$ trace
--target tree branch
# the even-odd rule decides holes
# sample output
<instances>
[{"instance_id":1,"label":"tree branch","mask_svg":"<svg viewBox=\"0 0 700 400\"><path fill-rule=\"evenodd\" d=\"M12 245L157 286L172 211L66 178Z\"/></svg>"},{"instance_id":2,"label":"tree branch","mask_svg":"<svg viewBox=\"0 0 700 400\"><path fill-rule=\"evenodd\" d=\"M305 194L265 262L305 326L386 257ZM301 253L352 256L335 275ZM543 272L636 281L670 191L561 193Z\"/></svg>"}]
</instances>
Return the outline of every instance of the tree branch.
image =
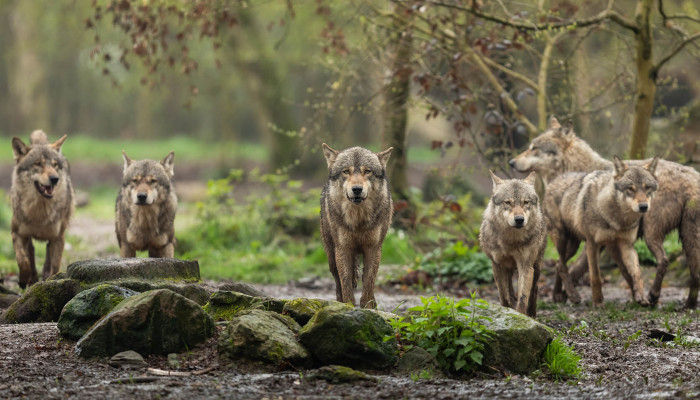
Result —
<instances>
[{"instance_id":1,"label":"tree branch","mask_svg":"<svg viewBox=\"0 0 700 400\"><path fill-rule=\"evenodd\" d=\"M538 84L526 76L503 66L504 65L499 64L488 57L484 57L483 61L488 65L499 70L507 75L511 76L511 77L521 81L526 85L533 89L537 93L539 90Z\"/></svg>"},{"instance_id":2,"label":"tree branch","mask_svg":"<svg viewBox=\"0 0 700 400\"><path fill-rule=\"evenodd\" d=\"M656 72L667 62L683 49L687 44L691 43L700 37L700 32L699 32L686 38L681 42L654 66L654 71Z\"/></svg>"},{"instance_id":3,"label":"tree branch","mask_svg":"<svg viewBox=\"0 0 700 400\"><path fill-rule=\"evenodd\" d=\"M658 9L661 16L664 22L664 25L666 25L667 21L673 19L684 19L698 23L700 23L700 18L693 17L689 15L685 14L681 14L667 15L663 8L663 0L658 0Z\"/></svg>"},{"instance_id":4,"label":"tree branch","mask_svg":"<svg viewBox=\"0 0 700 400\"><path fill-rule=\"evenodd\" d=\"M521 30L534 31L572 27L583 27L598 24L606 20L610 20L627 29L631 30L636 33L639 29L636 23L626 18L617 12L611 9L612 1L607 8L594 16L578 20L565 21L539 24L530 22L528 23L522 23L502 18L482 12L477 8L473 6L467 7L456 4L444 3L438 0L428 0L427 3L436 6L448 8L470 13L483 19ZM396 2L401 2L406 0L392 0Z\"/></svg>"}]
</instances>

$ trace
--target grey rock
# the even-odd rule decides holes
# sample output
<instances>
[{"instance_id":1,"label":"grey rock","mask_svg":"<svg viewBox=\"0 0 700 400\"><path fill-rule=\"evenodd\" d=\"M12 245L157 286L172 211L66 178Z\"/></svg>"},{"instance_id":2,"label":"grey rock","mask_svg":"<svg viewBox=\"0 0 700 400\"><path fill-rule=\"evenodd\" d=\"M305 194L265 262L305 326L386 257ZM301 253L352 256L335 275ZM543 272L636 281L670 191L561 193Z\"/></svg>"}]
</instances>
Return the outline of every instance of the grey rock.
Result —
<instances>
[{"instance_id":1,"label":"grey rock","mask_svg":"<svg viewBox=\"0 0 700 400\"><path fill-rule=\"evenodd\" d=\"M304 377L305 380L324 380L332 384L349 383L360 381L367 381L376 382L377 378L371 376L361 371L358 371L348 367L336 365L328 365L308 372Z\"/></svg>"},{"instance_id":2,"label":"grey rock","mask_svg":"<svg viewBox=\"0 0 700 400\"><path fill-rule=\"evenodd\" d=\"M261 291L249 284L241 282L233 282L231 283L225 283L218 286L218 291L223 291L236 292L248 295L254 297L266 297L266 295Z\"/></svg>"},{"instance_id":3,"label":"grey rock","mask_svg":"<svg viewBox=\"0 0 700 400\"><path fill-rule=\"evenodd\" d=\"M165 279L180 281L196 282L200 280L199 266L197 261L183 260L171 258L115 258L111 259L103 259L85 260L72 263L67 268L66 274L68 278L76 279L84 283L91 282L102 282L121 279L132 278L148 280Z\"/></svg>"},{"instance_id":4,"label":"grey rock","mask_svg":"<svg viewBox=\"0 0 700 400\"><path fill-rule=\"evenodd\" d=\"M39 282L32 285L22 297L16 301L0 315L0 323L19 323L48 322L57 321L65 304L77 294L80 290L80 285L78 281L70 279L61 279Z\"/></svg>"},{"instance_id":5,"label":"grey rock","mask_svg":"<svg viewBox=\"0 0 700 400\"><path fill-rule=\"evenodd\" d=\"M109 365L113 367L130 368L140 368L147 367L148 365L140 354L131 350L118 353L111 357L109 361Z\"/></svg>"},{"instance_id":6,"label":"grey rock","mask_svg":"<svg viewBox=\"0 0 700 400\"><path fill-rule=\"evenodd\" d=\"M62 310L57 326L62 336L75 340L80 339L94 323L107 314L122 301L129 297L138 294L137 292L117 286L107 284L103 284L81 292L67 303Z\"/></svg>"}]
</instances>

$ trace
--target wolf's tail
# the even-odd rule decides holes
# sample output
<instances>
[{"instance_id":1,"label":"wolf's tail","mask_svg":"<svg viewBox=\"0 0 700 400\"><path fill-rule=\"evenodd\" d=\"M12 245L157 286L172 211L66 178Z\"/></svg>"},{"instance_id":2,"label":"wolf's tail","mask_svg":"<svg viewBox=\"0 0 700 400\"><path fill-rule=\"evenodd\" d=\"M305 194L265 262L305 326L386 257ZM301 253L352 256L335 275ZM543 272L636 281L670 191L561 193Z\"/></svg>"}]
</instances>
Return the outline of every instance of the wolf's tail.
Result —
<instances>
[{"instance_id":1,"label":"wolf's tail","mask_svg":"<svg viewBox=\"0 0 700 400\"><path fill-rule=\"evenodd\" d=\"M30 140L31 144L47 144L48 140L47 136L43 130L36 130L32 132L30 136Z\"/></svg>"}]
</instances>

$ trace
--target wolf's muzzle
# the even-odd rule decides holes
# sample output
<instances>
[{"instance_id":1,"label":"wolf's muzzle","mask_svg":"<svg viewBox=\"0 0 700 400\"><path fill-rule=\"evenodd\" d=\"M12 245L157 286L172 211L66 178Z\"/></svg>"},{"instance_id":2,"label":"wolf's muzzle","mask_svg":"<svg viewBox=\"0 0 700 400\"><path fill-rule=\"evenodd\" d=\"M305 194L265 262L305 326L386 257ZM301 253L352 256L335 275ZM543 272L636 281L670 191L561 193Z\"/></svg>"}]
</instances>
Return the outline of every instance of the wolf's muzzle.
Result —
<instances>
[{"instance_id":1,"label":"wolf's muzzle","mask_svg":"<svg viewBox=\"0 0 700 400\"><path fill-rule=\"evenodd\" d=\"M53 177L54 176L50 177L51 185L44 185L40 183L37 181L33 182L35 183L35 187L40 194L44 197L47 198L51 198L53 197L53 193L55 186L58 181L58 177L57 176L54 184L54 180Z\"/></svg>"},{"instance_id":2,"label":"wolf's muzzle","mask_svg":"<svg viewBox=\"0 0 700 400\"><path fill-rule=\"evenodd\" d=\"M137 193L136 200L137 200L136 204L139 205L146 205L147 203L148 196L147 193Z\"/></svg>"},{"instance_id":3,"label":"wolf's muzzle","mask_svg":"<svg viewBox=\"0 0 700 400\"><path fill-rule=\"evenodd\" d=\"M639 212L644 213L648 211L649 210L649 206L648 203L639 203L638 206Z\"/></svg>"},{"instance_id":4,"label":"wolf's muzzle","mask_svg":"<svg viewBox=\"0 0 700 400\"><path fill-rule=\"evenodd\" d=\"M516 228L520 228L524 227L525 217L523 216L519 216L519 215L514 217L514 223L515 223L514 227Z\"/></svg>"},{"instance_id":5,"label":"wolf's muzzle","mask_svg":"<svg viewBox=\"0 0 700 400\"><path fill-rule=\"evenodd\" d=\"M364 199L362 196L363 188L362 186L356 185L351 188L351 190L353 194L353 196L348 196L348 199L355 204L360 204Z\"/></svg>"}]
</instances>

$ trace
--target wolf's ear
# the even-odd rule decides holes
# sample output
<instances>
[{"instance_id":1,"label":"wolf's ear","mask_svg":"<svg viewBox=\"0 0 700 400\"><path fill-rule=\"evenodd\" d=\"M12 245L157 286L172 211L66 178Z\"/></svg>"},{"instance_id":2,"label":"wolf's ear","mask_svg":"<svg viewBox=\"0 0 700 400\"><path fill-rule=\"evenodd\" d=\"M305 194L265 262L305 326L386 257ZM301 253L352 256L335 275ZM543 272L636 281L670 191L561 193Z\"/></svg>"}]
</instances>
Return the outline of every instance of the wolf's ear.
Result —
<instances>
[{"instance_id":1,"label":"wolf's ear","mask_svg":"<svg viewBox=\"0 0 700 400\"><path fill-rule=\"evenodd\" d=\"M51 147L60 153L61 151L61 147L64 142L67 138L67 135L63 135L63 137L62 137L55 142L49 145Z\"/></svg>"},{"instance_id":2,"label":"wolf's ear","mask_svg":"<svg viewBox=\"0 0 700 400\"><path fill-rule=\"evenodd\" d=\"M628 168L626 164L616 155L613 157L614 173L615 177L619 177L620 176L626 172Z\"/></svg>"},{"instance_id":3,"label":"wolf's ear","mask_svg":"<svg viewBox=\"0 0 700 400\"><path fill-rule=\"evenodd\" d=\"M489 171L493 183L493 187L494 189L499 185L503 183L503 180L497 176L490 170Z\"/></svg>"},{"instance_id":4,"label":"wolf's ear","mask_svg":"<svg viewBox=\"0 0 700 400\"><path fill-rule=\"evenodd\" d=\"M536 174L533 170L525 179L523 179L524 182L533 186L534 188L536 179Z\"/></svg>"},{"instance_id":5,"label":"wolf's ear","mask_svg":"<svg viewBox=\"0 0 700 400\"><path fill-rule=\"evenodd\" d=\"M328 168L330 169L335 161L337 156L339 153L338 151L333 149L330 147L325 143L323 143L322 146L324 155L327 161Z\"/></svg>"},{"instance_id":6,"label":"wolf's ear","mask_svg":"<svg viewBox=\"0 0 700 400\"><path fill-rule=\"evenodd\" d=\"M171 151L161 162L161 163L170 177L174 177L174 151Z\"/></svg>"},{"instance_id":7,"label":"wolf's ear","mask_svg":"<svg viewBox=\"0 0 700 400\"><path fill-rule=\"evenodd\" d=\"M132 164L133 164L133 160L128 157L128 156L123 149L122 152L122 153L124 161L124 173L125 173L128 167Z\"/></svg>"},{"instance_id":8,"label":"wolf's ear","mask_svg":"<svg viewBox=\"0 0 700 400\"><path fill-rule=\"evenodd\" d=\"M560 129L560 133L564 136L568 136L572 134L573 134L573 121L569 118Z\"/></svg>"},{"instance_id":9,"label":"wolf's ear","mask_svg":"<svg viewBox=\"0 0 700 400\"><path fill-rule=\"evenodd\" d=\"M557 118L552 115L550 118L549 123L549 129L553 130L555 129L559 129L561 126Z\"/></svg>"},{"instance_id":10,"label":"wolf's ear","mask_svg":"<svg viewBox=\"0 0 700 400\"><path fill-rule=\"evenodd\" d=\"M648 163L643 166L643 168L647 169L653 176L656 176L655 172L657 167L658 161L659 160L658 156L656 156Z\"/></svg>"},{"instance_id":11,"label":"wolf's ear","mask_svg":"<svg viewBox=\"0 0 700 400\"><path fill-rule=\"evenodd\" d=\"M21 139L17 137L13 137L12 142L12 147L15 161L18 162L29 152L30 148L26 145L24 143Z\"/></svg>"},{"instance_id":12,"label":"wolf's ear","mask_svg":"<svg viewBox=\"0 0 700 400\"><path fill-rule=\"evenodd\" d=\"M393 147L391 147L381 152L377 153L377 157L378 157L383 169L385 169L390 156L393 149Z\"/></svg>"}]
</instances>

